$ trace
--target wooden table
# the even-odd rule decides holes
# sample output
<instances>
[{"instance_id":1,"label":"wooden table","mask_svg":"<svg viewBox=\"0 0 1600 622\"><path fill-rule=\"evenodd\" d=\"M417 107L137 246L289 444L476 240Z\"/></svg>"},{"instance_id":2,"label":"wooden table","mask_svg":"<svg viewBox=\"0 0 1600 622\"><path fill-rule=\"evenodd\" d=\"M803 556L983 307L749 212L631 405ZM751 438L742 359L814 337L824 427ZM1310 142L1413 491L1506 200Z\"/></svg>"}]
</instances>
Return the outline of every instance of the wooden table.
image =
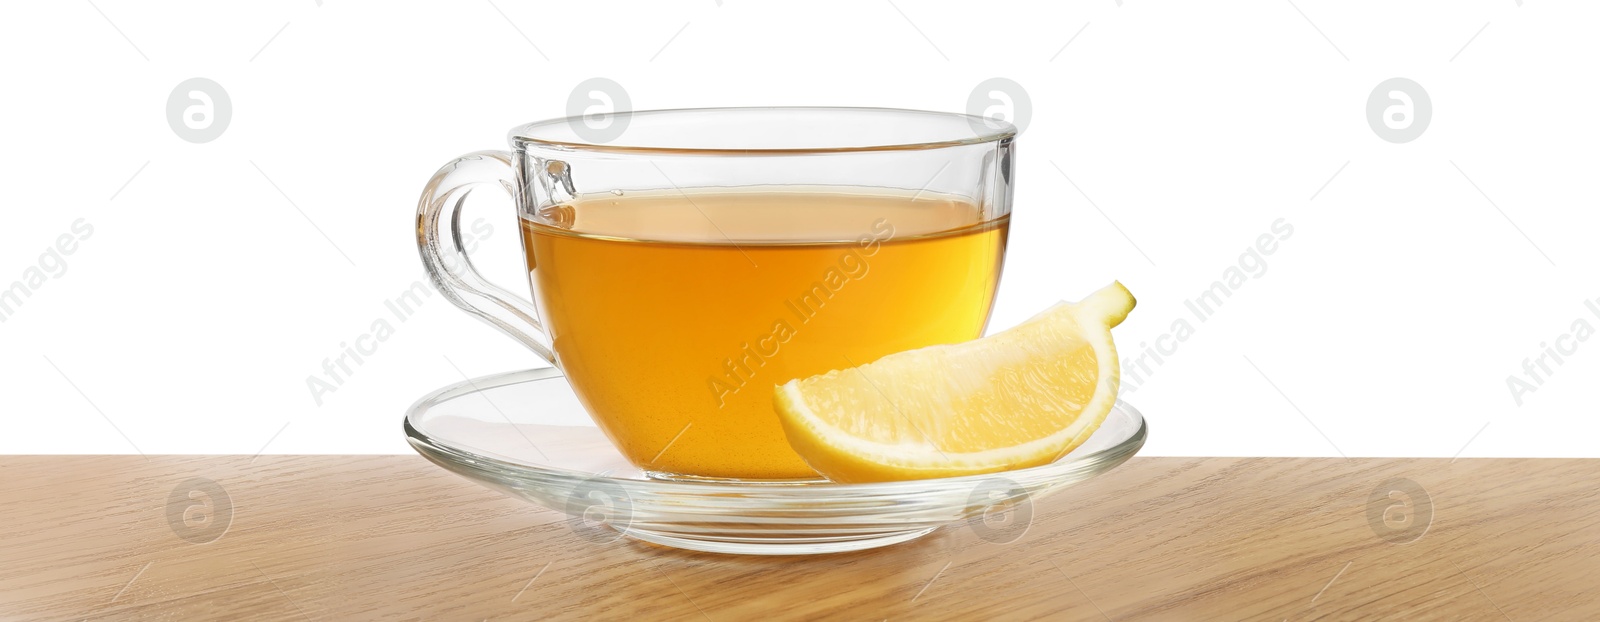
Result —
<instances>
[{"instance_id":1,"label":"wooden table","mask_svg":"<svg viewBox=\"0 0 1600 622\"><path fill-rule=\"evenodd\" d=\"M691 553L622 540L597 545L567 527L564 516L491 492L412 456L0 457L0 617L7 619L366 619L379 617L442 620L559 618L854 619L1280 620L1333 619L1600 620L1600 460L1509 460L1137 458L1107 475L1036 502L1028 530L1008 545L986 541L967 525L946 528L917 541L873 551L814 557L741 557Z\"/></svg>"}]
</instances>

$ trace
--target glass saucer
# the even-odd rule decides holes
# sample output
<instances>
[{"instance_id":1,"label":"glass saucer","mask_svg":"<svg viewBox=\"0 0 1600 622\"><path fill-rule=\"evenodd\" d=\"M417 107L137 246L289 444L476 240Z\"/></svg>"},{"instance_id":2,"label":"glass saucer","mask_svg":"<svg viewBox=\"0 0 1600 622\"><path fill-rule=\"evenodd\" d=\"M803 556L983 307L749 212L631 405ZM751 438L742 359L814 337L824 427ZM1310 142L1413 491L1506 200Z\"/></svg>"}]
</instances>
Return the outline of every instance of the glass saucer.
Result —
<instances>
[{"instance_id":1,"label":"glass saucer","mask_svg":"<svg viewBox=\"0 0 1600 622\"><path fill-rule=\"evenodd\" d=\"M545 368L492 375L453 384L422 397L408 412L403 427L411 445L428 460L483 485L569 515L568 524L581 538L602 542L625 536L666 546L710 552L744 554L817 554L867 549L911 540L945 525L1003 511L1110 470L1135 454L1146 441L1146 424L1138 411L1120 399L1102 426L1084 444L1052 464L994 474L872 484L835 484L824 480L772 482L732 481L689 481L653 479L624 459L592 422L558 369Z\"/></svg>"}]
</instances>

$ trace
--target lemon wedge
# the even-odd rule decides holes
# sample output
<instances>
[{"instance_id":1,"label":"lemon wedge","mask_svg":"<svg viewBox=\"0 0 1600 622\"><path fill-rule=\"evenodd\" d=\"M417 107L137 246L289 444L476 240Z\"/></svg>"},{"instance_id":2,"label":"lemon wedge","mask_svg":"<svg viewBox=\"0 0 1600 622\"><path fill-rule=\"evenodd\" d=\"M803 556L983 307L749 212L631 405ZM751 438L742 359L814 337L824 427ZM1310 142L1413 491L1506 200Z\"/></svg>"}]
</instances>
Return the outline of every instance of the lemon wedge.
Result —
<instances>
[{"instance_id":1,"label":"lemon wedge","mask_svg":"<svg viewBox=\"0 0 1600 622\"><path fill-rule=\"evenodd\" d=\"M888 355L874 362L788 382L775 388L774 404L790 444L812 468L834 481L849 483L935 478L996 472L1051 463L1083 443L1101 424L1115 403L1121 373L1110 330L1121 322L1137 303L1129 291L1116 281L1077 303L1060 303L1006 331L965 343L935 346Z\"/></svg>"}]
</instances>

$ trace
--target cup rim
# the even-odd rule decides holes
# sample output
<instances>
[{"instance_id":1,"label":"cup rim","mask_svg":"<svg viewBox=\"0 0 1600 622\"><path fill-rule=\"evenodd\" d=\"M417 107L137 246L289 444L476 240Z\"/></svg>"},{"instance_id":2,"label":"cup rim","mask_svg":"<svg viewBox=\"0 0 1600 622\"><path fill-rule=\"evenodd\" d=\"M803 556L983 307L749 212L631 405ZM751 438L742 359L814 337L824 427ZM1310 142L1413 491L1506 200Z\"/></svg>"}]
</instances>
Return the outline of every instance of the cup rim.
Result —
<instances>
[{"instance_id":1,"label":"cup rim","mask_svg":"<svg viewBox=\"0 0 1600 622\"><path fill-rule=\"evenodd\" d=\"M520 150L529 146L558 151L628 154L773 155L796 155L837 153L928 150L989 143L1014 138L1019 131L1012 123L992 118L960 113L885 107L809 106L748 106L744 107L699 107L619 111L611 114L622 116L630 123L638 119L649 121L661 117L724 113L729 114L791 113L825 115L877 115L890 119L931 121L937 119L948 127L954 121L960 121L959 127L971 128L967 135L935 135L923 140L872 141L865 144L786 147L750 146L678 146L645 142L630 143L622 139L603 141L586 139L570 129L576 124L583 125L584 115L575 115L532 122L513 127L508 134L508 140Z\"/></svg>"}]
</instances>

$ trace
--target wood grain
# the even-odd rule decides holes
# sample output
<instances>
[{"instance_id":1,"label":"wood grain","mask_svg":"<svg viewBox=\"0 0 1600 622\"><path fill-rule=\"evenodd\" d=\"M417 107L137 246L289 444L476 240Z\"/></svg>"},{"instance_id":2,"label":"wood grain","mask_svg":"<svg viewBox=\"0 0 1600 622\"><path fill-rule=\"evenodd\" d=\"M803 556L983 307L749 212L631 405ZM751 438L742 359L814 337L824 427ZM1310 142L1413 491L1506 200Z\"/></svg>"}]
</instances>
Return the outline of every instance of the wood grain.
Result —
<instances>
[{"instance_id":1,"label":"wood grain","mask_svg":"<svg viewBox=\"0 0 1600 622\"><path fill-rule=\"evenodd\" d=\"M410 456L134 456L0 457L0 615L7 619L387 619L682 618L721 620L777 619L1358 620L1600 620L1600 460L1506 460L1138 458L1100 478L1036 502L1028 531L1009 545L986 542L967 526L948 527L917 541L879 550L829 556L764 558L690 553L624 540L597 545L569 530L562 515L501 496ZM193 529L168 524L169 495L190 477L216 481L232 503L231 523L218 539L200 545L177 537ZM1415 481L1431 501L1433 519L1416 540L1398 545L1379 536L1405 524L1404 505L1392 507L1389 524L1368 516L1396 503L1384 494L1395 477Z\"/></svg>"}]
</instances>

